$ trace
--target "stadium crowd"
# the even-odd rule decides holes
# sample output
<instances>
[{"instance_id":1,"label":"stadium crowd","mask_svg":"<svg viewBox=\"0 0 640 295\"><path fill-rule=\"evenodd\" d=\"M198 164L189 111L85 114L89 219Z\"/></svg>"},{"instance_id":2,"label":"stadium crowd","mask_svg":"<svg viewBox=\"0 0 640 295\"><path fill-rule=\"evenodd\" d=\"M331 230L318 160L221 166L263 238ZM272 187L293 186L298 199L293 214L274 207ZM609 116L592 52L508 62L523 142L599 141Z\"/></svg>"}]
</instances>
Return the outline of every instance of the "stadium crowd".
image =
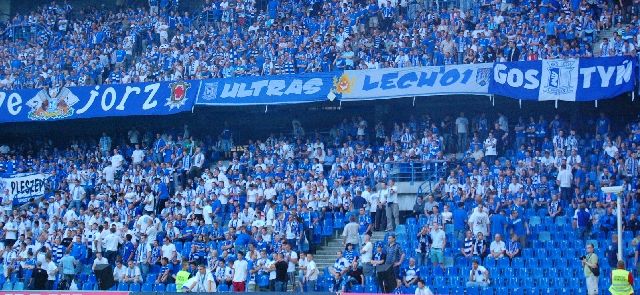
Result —
<instances>
[{"instance_id":1,"label":"stadium crowd","mask_svg":"<svg viewBox=\"0 0 640 295\"><path fill-rule=\"evenodd\" d=\"M150 0L148 5L121 6L114 10L80 6L76 9L66 2L52 2L28 13L15 15L4 25L5 29L0 45L0 56L4 61L0 67L0 89L12 89L193 79L286 74L339 70L439 65L577 57L635 55L638 44L638 15L640 4L600 0L568 1L543 0L539 1L490 0L476 1L363 1L228 1L205 1L191 11L170 0ZM614 29L615 37L599 43L599 31Z\"/></svg>"},{"instance_id":2,"label":"stadium crowd","mask_svg":"<svg viewBox=\"0 0 640 295\"><path fill-rule=\"evenodd\" d=\"M386 126L381 122L372 127L361 117L346 119L323 136L317 133L306 135L300 124L291 136L271 136L264 140L249 141L242 149L233 149L233 132L226 128L216 140L198 140L187 128L154 133L133 128L125 136L113 138L106 134L94 139L75 140L65 147L54 147L46 141L11 145L0 154L0 173L38 172L51 174L49 197L16 207L7 191L1 194L2 269L7 283L27 282L40 272L46 284L31 288L67 288L70 281L78 282L78 288L95 288L96 278L90 271L107 264L113 266L116 281L135 290L185 289L194 291L264 289L283 291L289 286L309 290L361 290L363 282L378 282L380 289L389 292L426 291L425 283L443 287L438 277L452 267L444 262L449 257L472 274L450 282L486 287L495 279L482 264L516 266L541 247L533 220L540 211L551 227L557 219L571 217L575 230L558 238L557 243L569 243L568 239L608 241L615 230L614 196L600 192L600 186L624 185L624 227L633 235L624 239L630 264L637 267L637 239L631 240L639 231L637 195L639 121L613 122L604 114L576 128L559 116L510 120L503 114L491 119L485 113L470 119L464 113L435 120L427 115ZM398 221L398 190L393 178L397 164L412 162L426 170L440 161L449 162L447 174L438 181L424 201L419 195L411 215L401 225ZM345 250L339 252L334 266L318 270L313 255L324 237L332 237L335 229L343 229ZM615 269L617 247L608 247L604 259ZM589 269L584 268L590 293L599 284ZM370 242L372 231L388 230L385 241ZM572 268L582 275L583 268L576 260Z\"/></svg>"}]
</instances>

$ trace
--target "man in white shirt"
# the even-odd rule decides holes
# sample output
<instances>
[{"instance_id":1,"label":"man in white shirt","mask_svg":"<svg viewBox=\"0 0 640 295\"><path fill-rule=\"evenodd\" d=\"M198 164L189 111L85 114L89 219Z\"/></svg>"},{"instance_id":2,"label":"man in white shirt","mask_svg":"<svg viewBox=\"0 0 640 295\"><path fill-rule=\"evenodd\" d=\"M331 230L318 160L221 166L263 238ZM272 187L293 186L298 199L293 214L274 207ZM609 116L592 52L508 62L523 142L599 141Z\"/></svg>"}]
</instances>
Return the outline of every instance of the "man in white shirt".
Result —
<instances>
[{"instance_id":1,"label":"man in white shirt","mask_svg":"<svg viewBox=\"0 0 640 295\"><path fill-rule=\"evenodd\" d=\"M469 226L472 230L475 237L478 233L482 233L485 237L489 232L489 225L490 223L488 215L484 210L483 205L479 204L475 211L471 215L468 220Z\"/></svg>"},{"instance_id":2,"label":"man in white shirt","mask_svg":"<svg viewBox=\"0 0 640 295\"><path fill-rule=\"evenodd\" d=\"M123 266L122 262L119 260L117 261L116 262L116 266L113 271L113 273L114 281L119 282L124 282L124 281L126 274L127 268Z\"/></svg>"},{"instance_id":3,"label":"man in white shirt","mask_svg":"<svg viewBox=\"0 0 640 295\"><path fill-rule=\"evenodd\" d=\"M506 251L506 246L500 234L496 234L495 237L494 241L491 243L490 248L490 257L494 258L495 259L503 259Z\"/></svg>"},{"instance_id":4,"label":"man in white shirt","mask_svg":"<svg viewBox=\"0 0 640 295\"><path fill-rule=\"evenodd\" d=\"M348 224L344 226L342 236L344 238L343 243L343 245L351 244L354 245L359 245L359 235L358 228L359 230L359 225L356 221L356 219L355 215L351 215L349 219L349 223Z\"/></svg>"},{"instance_id":5,"label":"man in white shirt","mask_svg":"<svg viewBox=\"0 0 640 295\"><path fill-rule=\"evenodd\" d=\"M216 292L217 287L213 277L211 273L207 271L204 264L200 264L198 267L198 271L193 280L189 280L183 287L185 287L192 292Z\"/></svg>"},{"instance_id":6,"label":"man in white shirt","mask_svg":"<svg viewBox=\"0 0 640 295\"><path fill-rule=\"evenodd\" d=\"M433 223L433 228L430 233L432 239L431 252L431 260L435 268L439 264L444 270L444 249L446 245L446 235L444 231L440 228L439 223Z\"/></svg>"},{"instance_id":7,"label":"man in white shirt","mask_svg":"<svg viewBox=\"0 0 640 295\"><path fill-rule=\"evenodd\" d=\"M142 283L141 272L139 268L140 267L135 266L133 259L128 261L128 266L126 269L123 281L127 283Z\"/></svg>"},{"instance_id":8,"label":"man in white shirt","mask_svg":"<svg viewBox=\"0 0 640 295\"><path fill-rule=\"evenodd\" d=\"M490 132L484 142L484 150L485 158L487 161L487 163L493 163L495 160L497 156L497 140L494 136L492 132Z\"/></svg>"},{"instance_id":9,"label":"man in white shirt","mask_svg":"<svg viewBox=\"0 0 640 295\"><path fill-rule=\"evenodd\" d=\"M307 262L304 275L304 282L302 282L306 285L308 292L314 292L319 273L319 271L315 262L313 259L313 255L311 254L307 254Z\"/></svg>"},{"instance_id":10,"label":"man in white shirt","mask_svg":"<svg viewBox=\"0 0 640 295\"><path fill-rule=\"evenodd\" d=\"M233 267L234 270L232 284L233 288L232 292L245 292L246 288L245 283L247 279L248 269L248 262L244 258L244 253L240 250L237 255L237 260L234 262Z\"/></svg>"},{"instance_id":11,"label":"man in white shirt","mask_svg":"<svg viewBox=\"0 0 640 295\"><path fill-rule=\"evenodd\" d=\"M469 280L466 284L466 288L477 287L486 287L490 284L489 277L489 273L487 269L482 266L480 266L477 260L473 260L472 268L470 271L470 275Z\"/></svg>"},{"instance_id":12,"label":"man in white shirt","mask_svg":"<svg viewBox=\"0 0 640 295\"><path fill-rule=\"evenodd\" d=\"M468 127L469 123L468 119L465 117L463 112L461 112L459 117L455 121L457 137L457 141L458 153L462 153L466 152L467 148L468 131Z\"/></svg>"},{"instance_id":13,"label":"man in white shirt","mask_svg":"<svg viewBox=\"0 0 640 295\"><path fill-rule=\"evenodd\" d=\"M162 247L161 248L162 257L164 257L170 260L173 260L173 258L176 254L176 248L175 246L168 237L165 237L164 243Z\"/></svg>"},{"instance_id":14,"label":"man in white shirt","mask_svg":"<svg viewBox=\"0 0 640 295\"><path fill-rule=\"evenodd\" d=\"M73 207L79 210L81 209L81 205L86 195L86 191L85 190L80 184L80 180L76 178L75 183L75 184L72 190L71 191L71 195L73 203L72 202Z\"/></svg>"},{"instance_id":15,"label":"man in white shirt","mask_svg":"<svg viewBox=\"0 0 640 295\"><path fill-rule=\"evenodd\" d=\"M193 159L192 165L189 172L191 178L198 177L201 175L202 167L204 166L205 158L204 154L201 152L201 148L197 147L194 154Z\"/></svg>"},{"instance_id":16,"label":"man in white shirt","mask_svg":"<svg viewBox=\"0 0 640 295\"><path fill-rule=\"evenodd\" d=\"M560 187L561 199L570 202L571 200L571 189L572 185L573 177L571 170L567 168L567 165L563 163L557 176L557 183Z\"/></svg>"},{"instance_id":17,"label":"man in white shirt","mask_svg":"<svg viewBox=\"0 0 640 295\"><path fill-rule=\"evenodd\" d=\"M397 225L399 225L399 216L398 193L398 189L393 180L390 180L388 186L388 194L386 198L386 205L387 203L386 209L387 227L386 231L395 231Z\"/></svg>"},{"instance_id":18,"label":"man in white shirt","mask_svg":"<svg viewBox=\"0 0 640 295\"><path fill-rule=\"evenodd\" d=\"M113 155L110 160L111 160L111 166L117 171L122 169L122 165L124 164L124 159L122 155L120 155L118 150L116 149L113 150Z\"/></svg>"},{"instance_id":19,"label":"man in white shirt","mask_svg":"<svg viewBox=\"0 0 640 295\"><path fill-rule=\"evenodd\" d=\"M132 153L132 163L135 165L140 165L144 159L145 155L145 154L144 150L141 149L139 144L135 144L135 149Z\"/></svg>"},{"instance_id":20,"label":"man in white shirt","mask_svg":"<svg viewBox=\"0 0 640 295\"><path fill-rule=\"evenodd\" d=\"M114 265L116 257L118 248L118 244L121 242L121 238L116 234L116 228L111 226L108 233L104 236L103 243L106 257L110 264Z\"/></svg>"},{"instance_id":21,"label":"man in white shirt","mask_svg":"<svg viewBox=\"0 0 640 295\"><path fill-rule=\"evenodd\" d=\"M102 265L109 264L108 260L104 257L103 257L101 252L97 252L96 254L96 258L95 258L91 269L95 271L97 266Z\"/></svg>"},{"instance_id":22,"label":"man in white shirt","mask_svg":"<svg viewBox=\"0 0 640 295\"><path fill-rule=\"evenodd\" d=\"M363 269L363 273L365 277L372 276L374 270L371 264L372 257L373 253L373 245L370 240L371 238L369 234L365 234L363 239L364 239L362 246L360 249L360 264Z\"/></svg>"},{"instance_id":23,"label":"man in white shirt","mask_svg":"<svg viewBox=\"0 0 640 295\"><path fill-rule=\"evenodd\" d=\"M58 272L58 267L52 260L51 254L47 253L45 257L45 262L42 267L45 271L46 269L48 279L47 284L47 288L48 290L52 290L55 279Z\"/></svg>"}]
</instances>

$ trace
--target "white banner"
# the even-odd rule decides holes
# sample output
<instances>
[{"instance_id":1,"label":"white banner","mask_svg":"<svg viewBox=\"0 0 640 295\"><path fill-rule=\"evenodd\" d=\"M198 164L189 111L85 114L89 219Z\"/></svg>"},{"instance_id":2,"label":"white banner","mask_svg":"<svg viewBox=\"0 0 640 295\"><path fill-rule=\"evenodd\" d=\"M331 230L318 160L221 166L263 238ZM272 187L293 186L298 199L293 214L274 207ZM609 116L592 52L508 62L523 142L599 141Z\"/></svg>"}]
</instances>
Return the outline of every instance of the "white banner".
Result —
<instances>
[{"instance_id":1,"label":"white banner","mask_svg":"<svg viewBox=\"0 0 640 295\"><path fill-rule=\"evenodd\" d=\"M0 190L4 191L5 189L9 190L9 194L13 197L14 204L23 204L27 202L29 198L42 196L45 194L46 184L47 184L49 175L45 174L17 174L8 178L0 178Z\"/></svg>"},{"instance_id":2,"label":"white banner","mask_svg":"<svg viewBox=\"0 0 640 295\"><path fill-rule=\"evenodd\" d=\"M419 96L426 96L460 94L468 94L487 95L492 73L493 64L489 63L479 64L442 66L379 69L369 70L357 70L345 71L343 75L334 81L334 91L342 96L341 100L364 100Z\"/></svg>"}]
</instances>

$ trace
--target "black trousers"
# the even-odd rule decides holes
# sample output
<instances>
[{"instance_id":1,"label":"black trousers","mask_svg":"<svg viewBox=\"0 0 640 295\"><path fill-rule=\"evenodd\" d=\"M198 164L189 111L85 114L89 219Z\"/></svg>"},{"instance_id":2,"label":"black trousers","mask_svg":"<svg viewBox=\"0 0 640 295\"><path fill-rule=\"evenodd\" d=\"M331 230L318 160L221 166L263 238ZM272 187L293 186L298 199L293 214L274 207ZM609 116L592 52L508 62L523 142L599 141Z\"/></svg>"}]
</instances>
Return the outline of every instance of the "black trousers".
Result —
<instances>
[{"instance_id":1,"label":"black trousers","mask_svg":"<svg viewBox=\"0 0 640 295\"><path fill-rule=\"evenodd\" d=\"M391 266L388 270L381 272L379 271L377 274L378 283L380 288L383 292L384 293L392 293L393 291L396 287L396 279L395 268Z\"/></svg>"}]
</instances>

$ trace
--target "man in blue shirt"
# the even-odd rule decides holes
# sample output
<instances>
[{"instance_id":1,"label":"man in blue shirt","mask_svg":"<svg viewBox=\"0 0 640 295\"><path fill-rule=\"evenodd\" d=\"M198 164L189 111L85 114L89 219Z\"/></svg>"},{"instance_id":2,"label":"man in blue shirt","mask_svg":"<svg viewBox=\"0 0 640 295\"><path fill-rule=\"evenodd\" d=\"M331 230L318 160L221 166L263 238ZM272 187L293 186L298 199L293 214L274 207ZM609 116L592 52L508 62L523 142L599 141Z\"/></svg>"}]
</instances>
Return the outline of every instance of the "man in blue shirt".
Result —
<instances>
[{"instance_id":1,"label":"man in blue shirt","mask_svg":"<svg viewBox=\"0 0 640 295\"><path fill-rule=\"evenodd\" d=\"M505 210L501 210L500 209L499 214L493 214L490 218L491 233L494 234L499 234L503 237L508 224Z\"/></svg>"},{"instance_id":2,"label":"man in blue shirt","mask_svg":"<svg viewBox=\"0 0 640 295\"><path fill-rule=\"evenodd\" d=\"M517 235L519 238L521 246L524 247L526 244L526 238L530 232L529 227L527 222L524 218L520 217L519 210L513 210L509 219L509 224L510 232Z\"/></svg>"}]
</instances>

